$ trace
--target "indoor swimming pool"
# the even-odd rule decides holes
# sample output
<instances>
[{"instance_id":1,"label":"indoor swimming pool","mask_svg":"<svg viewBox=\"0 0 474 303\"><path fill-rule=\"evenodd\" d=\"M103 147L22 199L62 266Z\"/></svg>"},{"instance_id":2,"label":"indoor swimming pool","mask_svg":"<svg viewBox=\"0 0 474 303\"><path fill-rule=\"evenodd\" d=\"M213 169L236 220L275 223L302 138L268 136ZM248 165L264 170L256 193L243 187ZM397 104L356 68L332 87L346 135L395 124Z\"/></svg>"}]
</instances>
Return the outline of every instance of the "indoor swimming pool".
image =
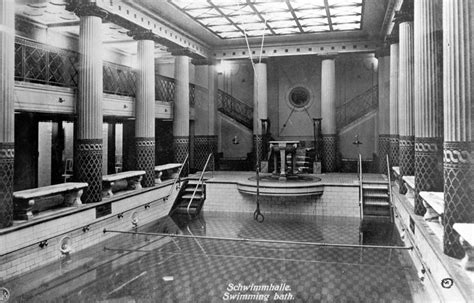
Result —
<instances>
[{"instance_id":1,"label":"indoor swimming pool","mask_svg":"<svg viewBox=\"0 0 474 303\"><path fill-rule=\"evenodd\" d=\"M231 213L205 212L191 221L184 217L167 217L137 229L135 234L115 232L116 236L93 247L68 255L57 262L9 281L6 286L10 290L12 302L231 302L423 302L427 300L425 287L420 280L396 229L392 224L376 223L366 227L363 233L359 233L359 218L342 217L266 214L264 223L257 223L249 213ZM176 237L162 237L159 233L179 234ZM196 237L183 237L179 235L191 235ZM314 244L303 244L298 242L310 242Z\"/></svg>"}]
</instances>

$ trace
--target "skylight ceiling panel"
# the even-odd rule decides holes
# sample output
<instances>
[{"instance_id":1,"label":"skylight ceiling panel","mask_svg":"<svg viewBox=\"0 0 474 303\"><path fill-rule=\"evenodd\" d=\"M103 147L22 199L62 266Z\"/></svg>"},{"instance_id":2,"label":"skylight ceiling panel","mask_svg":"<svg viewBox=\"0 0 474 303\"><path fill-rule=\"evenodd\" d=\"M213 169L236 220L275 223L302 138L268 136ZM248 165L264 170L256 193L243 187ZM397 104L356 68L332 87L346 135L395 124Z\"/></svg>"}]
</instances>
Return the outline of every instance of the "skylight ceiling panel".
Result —
<instances>
[{"instance_id":1,"label":"skylight ceiling panel","mask_svg":"<svg viewBox=\"0 0 474 303\"><path fill-rule=\"evenodd\" d=\"M359 23L348 23L344 24L333 24L333 29L336 30L359 30L361 26L361 24Z\"/></svg>"},{"instance_id":2,"label":"skylight ceiling panel","mask_svg":"<svg viewBox=\"0 0 474 303\"><path fill-rule=\"evenodd\" d=\"M342 24L345 23L353 23L360 22L361 19L360 16L340 16L338 17L332 17L332 23Z\"/></svg>"},{"instance_id":3,"label":"skylight ceiling panel","mask_svg":"<svg viewBox=\"0 0 474 303\"><path fill-rule=\"evenodd\" d=\"M283 28L287 27L289 28L293 27L297 27L297 25L295 21L293 20L287 20L289 21L285 21L267 22L267 23L270 27L275 28Z\"/></svg>"},{"instance_id":4,"label":"skylight ceiling panel","mask_svg":"<svg viewBox=\"0 0 474 303\"><path fill-rule=\"evenodd\" d=\"M297 10L298 9L304 9L325 8L325 5L324 0L290 0L289 2L293 9Z\"/></svg>"},{"instance_id":5,"label":"skylight ceiling panel","mask_svg":"<svg viewBox=\"0 0 474 303\"><path fill-rule=\"evenodd\" d=\"M203 0L173 0L172 3L178 7L185 10L192 9L208 8L211 6L210 5L207 1Z\"/></svg>"},{"instance_id":6,"label":"skylight ceiling panel","mask_svg":"<svg viewBox=\"0 0 474 303\"><path fill-rule=\"evenodd\" d=\"M270 35L271 33L267 28L264 32L264 30L260 29L262 30L256 30L246 31L246 34L249 36L262 36L265 31L265 36L266 35Z\"/></svg>"},{"instance_id":7,"label":"skylight ceiling panel","mask_svg":"<svg viewBox=\"0 0 474 303\"><path fill-rule=\"evenodd\" d=\"M303 26L321 26L328 25L328 20L325 16L324 18L313 18L303 19L298 22Z\"/></svg>"},{"instance_id":8,"label":"skylight ceiling panel","mask_svg":"<svg viewBox=\"0 0 474 303\"><path fill-rule=\"evenodd\" d=\"M277 34L287 34L300 33L300 31L298 27L295 27L291 28L273 28L273 31Z\"/></svg>"},{"instance_id":9,"label":"skylight ceiling panel","mask_svg":"<svg viewBox=\"0 0 474 303\"><path fill-rule=\"evenodd\" d=\"M261 20L257 15L253 14L251 15L241 15L230 17L231 21L240 26L242 24L250 23L254 23L261 22Z\"/></svg>"},{"instance_id":10,"label":"skylight ceiling panel","mask_svg":"<svg viewBox=\"0 0 474 303\"><path fill-rule=\"evenodd\" d=\"M330 7L329 11L330 11L331 16L350 15L356 15L354 14L360 15L361 13L361 7L359 6L342 6L338 7Z\"/></svg>"},{"instance_id":11,"label":"skylight ceiling panel","mask_svg":"<svg viewBox=\"0 0 474 303\"><path fill-rule=\"evenodd\" d=\"M254 6L260 13L279 12L284 12L289 10L289 9L286 3L281 1L277 1L279 2L274 2L262 3L254 4Z\"/></svg>"},{"instance_id":12,"label":"skylight ceiling panel","mask_svg":"<svg viewBox=\"0 0 474 303\"><path fill-rule=\"evenodd\" d=\"M363 0L328 0L328 6L350 6L359 5L361 6Z\"/></svg>"},{"instance_id":13,"label":"skylight ceiling panel","mask_svg":"<svg viewBox=\"0 0 474 303\"><path fill-rule=\"evenodd\" d=\"M230 32L238 30L235 26L231 25L222 25L218 26L209 26L209 29L214 32Z\"/></svg>"},{"instance_id":14,"label":"skylight ceiling panel","mask_svg":"<svg viewBox=\"0 0 474 303\"><path fill-rule=\"evenodd\" d=\"M224 15L231 16L235 16L251 14L255 14L254 10L249 6L247 5L238 4L238 5L231 6L225 7L220 7L220 9Z\"/></svg>"},{"instance_id":15,"label":"skylight ceiling panel","mask_svg":"<svg viewBox=\"0 0 474 303\"><path fill-rule=\"evenodd\" d=\"M213 17L211 18L205 18L199 19L199 23L200 22L205 26L210 26L223 25L227 25L231 23L225 18L223 17Z\"/></svg>"},{"instance_id":16,"label":"skylight ceiling panel","mask_svg":"<svg viewBox=\"0 0 474 303\"><path fill-rule=\"evenodd\" d=\"M289 20L293 20L293 17L289 11L285 12L276 12L266 13L262 14L262 17L268 21L266 22L275 21L280 21Z\"/></svg>"},{"instance_id":17,"label":"skylight ceiling panel","mask_svg":"<svg viewBox=\"0 0 474 303\"><path fill-rule=\"evenodd\" d=\"M295 15L299 18L317 18L326 17L327 15L326 10L324 9L308 9L306 10L295 10Z\"/></svg>"},{"instance_id":18,"label":"skylight ceiling panel","mask_svg":"<svg viewBox=\"0 0 474 303\"><path fill-rule=\"evenodd\" d=\"M232 6L236 4L237 3L245 3L245 0L244 1L234 0L211 0L210 2L215 5L218 6L222 7L225 6Z\"/></svg>"},{"instance_id":19,"label":"skylight ceiling panel","mask_svg":"<svg viewBox=\"0 0 474 303\"><path fill-rule=\"evenodd\" d=\"M244 34L242 32L238 31L239 32L235 31L237 32L228 32L218 33L218 35L222 38L228 38L226 39L235 38L239 38L244 37Z\"/></svg>"},{"instance_id":20,"label":"skylight ceiling panel","mask_svg":"<svg viewBox=\"0 0 474 303\"><path fill-rule=\"evenodd\" d=\"M196 18L197 18L218 17L222 15L215 9L213 8L207 8L205 9L197 9L187 10L187 13L193 17Z\"/></svg>"},{"instance_id":21,"label":"skylight ceiling panel","mask_svg":"<svg viewBox=\"0 0 474 303\"><path fill-rule=\"evenodd\" d=\"M319 26L304 26L303 29L306 32L321 32L330 31L329 25L321 25Z\"/></svg>"},{"instance_id":22,"label":"skylight ceiling panel","mask_svg":"<svg viewBox=\"0 0 474 303\"><path fill-rule=\"evenodd\" d=\"M265 27L264 23L260 22L258 23L249 23L239 24L239 27L246 30L246 31L259 30L263 30Z\"/></svg>"}]
</instances>

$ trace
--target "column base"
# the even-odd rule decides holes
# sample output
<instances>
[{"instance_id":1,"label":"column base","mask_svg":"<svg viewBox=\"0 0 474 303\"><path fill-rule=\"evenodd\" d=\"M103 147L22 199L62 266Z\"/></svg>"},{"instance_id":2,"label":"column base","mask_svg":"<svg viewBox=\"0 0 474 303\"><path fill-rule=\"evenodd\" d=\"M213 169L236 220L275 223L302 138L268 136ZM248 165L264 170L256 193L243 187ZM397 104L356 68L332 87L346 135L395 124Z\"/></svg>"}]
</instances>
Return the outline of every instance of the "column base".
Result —
<instances>
[{"instance_id":1,"label":"column base","mask_svg":"<svg viewBox=\"0 0 474 303\"><path fill-rule=\"evenodd\" d=\"M388 135L381 135L383 134L379 135L378 153L379 157L379 172L383 174L387 174L387 163L386 158L390 153L390 136Z\"/></svg>"},{"instance_id":2,"label":"column base","mask_svg":"<svg viewBox=\"0 0 474 303\"><path fill-rule=\"evenodd\" d=\"M189 136L174 136L173 141L174 161L177 163L183 163L190 151L190 141ZM187 169L187 164L184 168L183 166L183 172L182 170L183 175L187 175L189 173ZM189 157L188 160L189 162Z\"/></svg>"},{"instance_id":3,"label":"column base","mask_svg":"<svg viewBox=\"0 0 474 303\"><path fill-rule=\"evenodd\" d=\"M459 241L459 235L453 228L454 223L474 223L474 206L472 202L473 187L470 155L471 149L470 143L466 142L444 142L444 198L445 202L444 225L444 235L443 239L444 245L444 253L452 257L461 258L464 256L464 250Z\"/></svg>"},{"instance_id":4,"label":"column base","mask_svg":"<svg viewBox=\"0 0 474 303\"><path fill-rule=\"evenodd\" d=\"M12 225L13 221L13 187L14 165L14 143L1 142L0 145L0 228L4 228Z\"/></svg>"},{"instance_id":5,"label":"column base","mask_svg":"<svg viewBox=\"0 0 474 303\"><path fill-rule=\"evenodd\" d=\"M335 172L337 168L336 162L337 156L337 135L333 134L334 135L322 135L322 171L325 172Z\"/></svg>"},{"instance_id":6,"label":"column base","mask_svg":"<svg viewBox=\"0 0 474 303\"><path fill-rule=\"evenodd\" d=\"M414 176L415 171L414 167L415 159L415 147L414 136L400 136L399 144L400 168L400 176Z\"/></svg>"},{"instance_id":7,"label":"column base","mask_svg":"<svg viewBox=\"0 0 474 303\"><path fill-rule=\"evenodd\" d=\"M135 142L136 148L136 166L137 170L142 170L146 172L143 178L142 183L144 187L151 187L155 185L155 137L137 137Z\"/></svg>"},{"instance_id":8,"label":"column base","mask_svg":"<svg viewBox=\"0 0 474 303\"><path fill-rule=\"evenodd\" d=\"M103 150L102 139L78 139L76 143L75 159L75 179L80 182L85 182L89 184L83 195L83 202L86 203L98 202L102 200L102 148Z\"/></svg>"}]
</instances>

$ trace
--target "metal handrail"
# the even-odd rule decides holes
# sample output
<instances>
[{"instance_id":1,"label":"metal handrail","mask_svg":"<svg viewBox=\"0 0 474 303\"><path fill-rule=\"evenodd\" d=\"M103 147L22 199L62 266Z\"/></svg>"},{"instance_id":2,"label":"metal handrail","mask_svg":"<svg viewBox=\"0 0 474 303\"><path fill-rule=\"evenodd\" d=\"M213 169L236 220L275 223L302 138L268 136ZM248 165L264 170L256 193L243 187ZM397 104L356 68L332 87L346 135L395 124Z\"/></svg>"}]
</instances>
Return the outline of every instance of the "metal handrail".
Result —
<instances>
[{"instance_id":1,"label":"metal handrail","mask_svg":"<svg viewBox=\"0 0 474 303\"><path fill-rule=\"evenodd\" d=\"M191 198L188 204L187 209L187 214L190 215L189 210L195 196L198 188L201 183L203 186L203 177L205 173L210 160L214 155L213 153L210 153L208 157L204 167L202 171L199 179L194 190ZM204 189L204 186L201 187ZM205 194L204 192L203 190L203 194Z\"/></svg>"},{"instance_id":2,"label":"metal handrail","mask_svg":"<svg viewBox=\"0 0 474 303\"><path fill-rule=\"evenodd\" d=\"M392 199L392 189L391 185L390 166L389 157L390 156L386 155L387 173L388 181L389 195L388 200L390 208L390 217L392 224L394 220L394 219Z\"/></svg>"},{"instance_id":3,"label":"metal handrail","mask_svg":"<svg viewBox=\"0 0 474 303\"><path fill-rule=\"evenodd\" d=\"M187 162L189 157L189 153L188 153L179 170L178 175L173 184L170 191L169 195L170 197L172 193L175 188L177 182L180 183L181 181L181 174L183 169Z\"/></svg>"},{"instance_id":4,"label":"metal handrail","mask_svg":"<svg viewBox=\"0 0 474 303\"><path fill-rule=\"evenodd\" d=\"M358 163L359 169L359 195L360 213L360 219L362 220L364 216L363 213L364 204L363 201L363 183L362 164L362 157L360 153L359 155L359 159Z\"/></svg>"}]
</instances>

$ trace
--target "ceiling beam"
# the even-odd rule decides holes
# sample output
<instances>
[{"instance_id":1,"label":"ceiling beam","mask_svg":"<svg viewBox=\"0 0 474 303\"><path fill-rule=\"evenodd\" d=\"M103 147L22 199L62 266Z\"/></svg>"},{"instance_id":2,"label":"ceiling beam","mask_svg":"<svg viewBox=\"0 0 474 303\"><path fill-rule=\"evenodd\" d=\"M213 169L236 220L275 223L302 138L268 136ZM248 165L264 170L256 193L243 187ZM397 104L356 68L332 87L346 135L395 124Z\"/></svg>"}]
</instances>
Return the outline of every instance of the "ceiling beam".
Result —
<instances>
[{"instance_id":1,"label":"ceiling beam","mask_svg":"<svg viewBox=\"0 0 474 303\"><path fill-rule=\"evenodd\" d=\"M301 33L304 33L304 31L299 21L298 17L297 17L293 8L289 1L290 0L285 0L286 3L297 25Z\"/></svg>"}]
</instances>

